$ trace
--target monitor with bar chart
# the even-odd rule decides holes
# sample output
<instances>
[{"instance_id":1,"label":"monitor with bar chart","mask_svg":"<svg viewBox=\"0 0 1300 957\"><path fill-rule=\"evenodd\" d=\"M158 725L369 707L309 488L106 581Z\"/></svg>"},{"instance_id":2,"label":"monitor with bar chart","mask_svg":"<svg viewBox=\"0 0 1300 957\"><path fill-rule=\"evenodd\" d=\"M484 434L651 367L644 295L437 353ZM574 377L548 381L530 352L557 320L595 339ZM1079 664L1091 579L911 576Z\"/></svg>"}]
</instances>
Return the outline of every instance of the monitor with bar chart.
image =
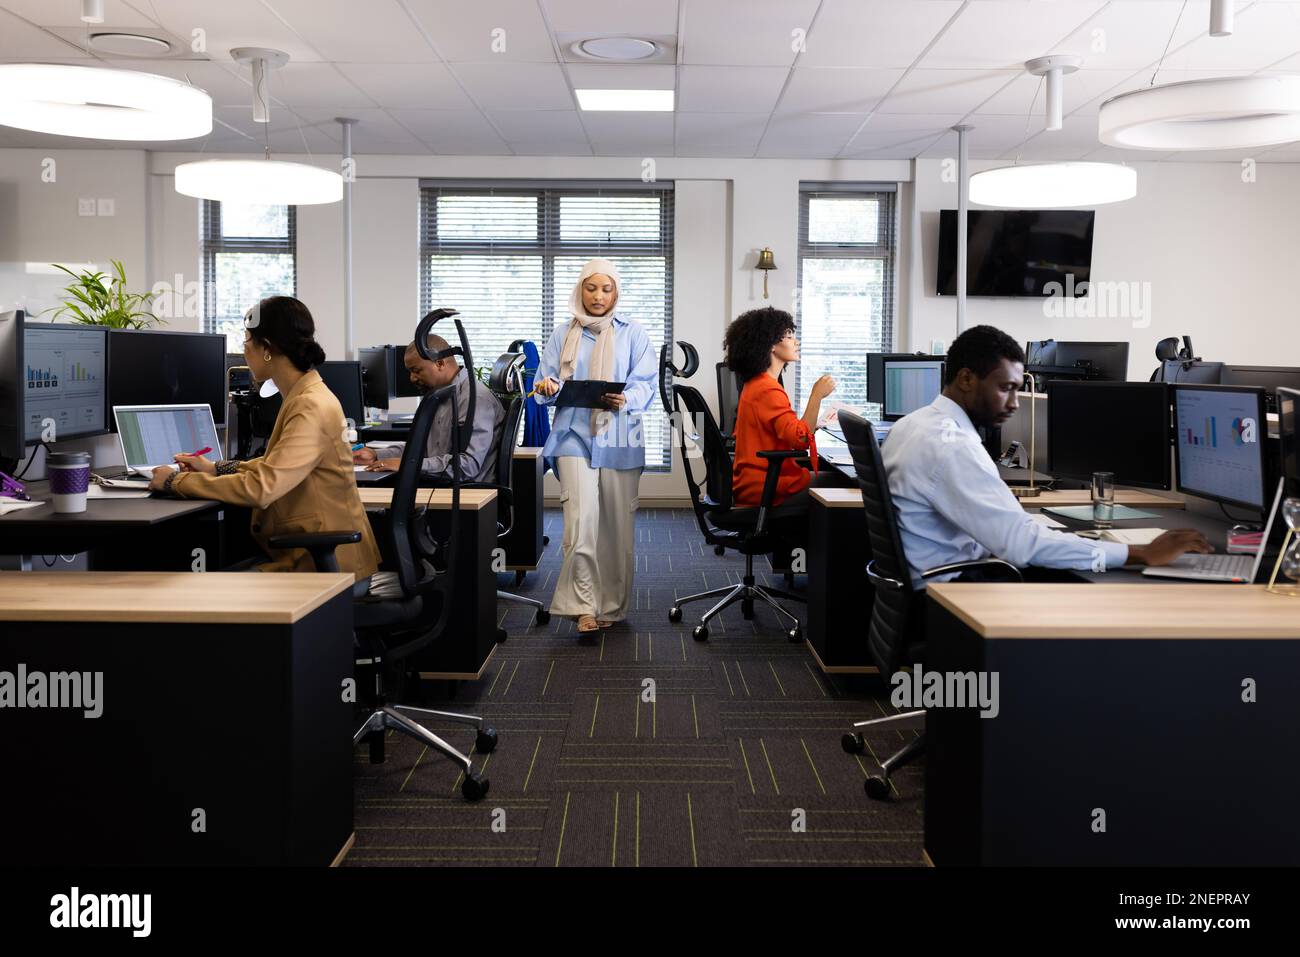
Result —
<instances>
[{"instance_id":1,"label":"monitor with bar chart","mask_svg":"<svg viewBox=\"0 0 1300 957\"><path fill-rule=\"evenodd\" d=\"M1267 422L1265 416L1264 391L1260 388L1178 384L1173 386L1175 422L1175 464L1179 491L1221 502L1262 510L1265 504Z\"/></svg>"},{"instance_id":2,"label":"monitor with bar chart","mask_svg":"<svg viewBox=\"0 0 1300 957\"><path fill-rule=\"evenodd\" d=\"M105 401L106 334L104 329L67 324L47 324L29 323L24 328L24 366L23 400L26 442L55 441L107 432Z\"/></svg>"}]
</instances>

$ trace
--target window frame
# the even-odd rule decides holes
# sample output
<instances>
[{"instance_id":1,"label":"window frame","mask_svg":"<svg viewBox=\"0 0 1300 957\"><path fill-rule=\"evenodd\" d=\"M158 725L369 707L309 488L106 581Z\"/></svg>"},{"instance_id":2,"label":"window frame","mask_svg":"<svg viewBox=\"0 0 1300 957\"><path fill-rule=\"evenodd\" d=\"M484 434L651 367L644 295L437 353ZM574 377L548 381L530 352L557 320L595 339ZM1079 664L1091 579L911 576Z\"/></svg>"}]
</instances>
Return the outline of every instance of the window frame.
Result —
<instances>
[{"instance_id":1,"label":"window frame","mask_svg":"<svg viewBox=\"0 0 1300 957\"><path fill-rule=\"evenodd\" d=\"M203 332L229 335L228 331L220 325L231 317L219 317L215 315L216 258L218 254L235 253L270 253L280 255L289 254L291 263L292 288L288 295L297 297L297 210L295 205L287 205L287 235L282 237L225 237L222 230L221 201L202 199L200 203L200 238L203 303L201 324Z\"/></svg>"}]
</instances>

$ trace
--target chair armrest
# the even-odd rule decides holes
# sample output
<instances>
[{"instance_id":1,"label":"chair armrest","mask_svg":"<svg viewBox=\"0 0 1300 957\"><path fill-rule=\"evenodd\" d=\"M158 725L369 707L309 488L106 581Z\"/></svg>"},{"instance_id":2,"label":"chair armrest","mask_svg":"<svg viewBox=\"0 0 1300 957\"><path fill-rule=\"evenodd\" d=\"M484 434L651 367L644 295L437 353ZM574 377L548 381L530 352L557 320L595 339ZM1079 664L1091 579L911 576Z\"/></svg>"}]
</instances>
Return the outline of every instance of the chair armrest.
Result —
<instances>
[{"instance_id":1,"label":"chair armrest","mask_svg":"<svg viewBox=\"0 0 1300 957\"><path fill-rule=\"evenodd\" d=\"M335 554L336 546L360 542L362 537L360 531L330 531L315 533L296 533L273 536L268 539L268 546L277 549L303 548L308 551L318 571L325 572L338 572L339 568Z\"/></svg>"},{"instance_id":2,"label":"chair armrest","mask_svg":"<svg viewBox=\"0 0 1300 957\"><path fill-rule=\"evenodd\" d=\"M987 559L946 564L923 571L920 577L927 579L937 575L957 573L972 569L979 568L999 569L1006 575L1009 581L1023 582L1023 576L1019 568L1001 559L991 558Z\"/></svg>"},{"instance_id":3,"label":"chair armrest","mask_svg":"<svg viewBox=\"0 0 1300 957\"><path fill-rule=\"evenodd\" d=\"M807 450L765 450L756 452L758 457L767 460L767 469L759 509L759 514L754 533L759 536L765 531L768 509L772 507L780 471L785 461L807 454Z\"/></svg>"}]
</instances>

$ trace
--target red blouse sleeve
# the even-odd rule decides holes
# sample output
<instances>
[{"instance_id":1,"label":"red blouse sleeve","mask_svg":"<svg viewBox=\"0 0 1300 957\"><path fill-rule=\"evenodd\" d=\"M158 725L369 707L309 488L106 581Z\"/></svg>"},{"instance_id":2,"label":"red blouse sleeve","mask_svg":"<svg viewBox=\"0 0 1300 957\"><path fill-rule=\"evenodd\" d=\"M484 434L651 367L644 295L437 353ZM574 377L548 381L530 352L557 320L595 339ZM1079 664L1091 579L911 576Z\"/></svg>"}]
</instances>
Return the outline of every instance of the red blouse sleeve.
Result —
<instances>
[{"instance_id":1,"label":"red blouse sleeve","mask_svg":"<svg viewBox=\"0 0 1300 957\"><path fill-rule=\"evenodd\" d=\"M817 455L815 437L804 421L793 410L788 395L782 387L776 385L761 392L756 410L760 418L786 447L792 449L809 449L811 453L810 463L812 472L817 472Z\"/></svg>"}]
</instances>

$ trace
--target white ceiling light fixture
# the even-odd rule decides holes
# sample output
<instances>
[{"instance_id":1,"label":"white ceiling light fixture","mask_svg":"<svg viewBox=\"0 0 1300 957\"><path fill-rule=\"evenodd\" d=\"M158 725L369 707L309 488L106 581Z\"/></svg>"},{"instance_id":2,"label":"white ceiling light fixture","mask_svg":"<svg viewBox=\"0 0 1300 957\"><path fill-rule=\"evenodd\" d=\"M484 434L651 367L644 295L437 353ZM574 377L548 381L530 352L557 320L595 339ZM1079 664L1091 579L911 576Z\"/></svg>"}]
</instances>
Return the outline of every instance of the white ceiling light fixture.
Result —
<instances>
[{"instance_id":1,"label":"white ceiling light fixture","mask_svg":"<svg viewBox=\"0 0 1300 957\"><path fill-rule=\"evenodd\" d=\"M169 57L173 52L171 44L163 39L149 35L116 31L90 33L89 46L95 50L114 56L143 57Z\"/></svg>"},{"instance_id":2,"label":"white ceiling light fixture","mask_svg":"<svg viewBox=\"0 0 1300 957\"><path fill-rule=\"evenodd\" d=\"M1013 164L976 173L969 178L969 200L983 206L1013 209L1040 209L1089 207L1127 200L1136 195L1137 185L1136 170L1117 164L1089 162L1063 162L1020 165L1018 154ZM1047 92L1046 131L1060 130L1062 124L1062 76L1077 71L1083 62L1080 57L1069 55L1053 55L1027 61L1024 66L1029 73L1044 78ZM1029 127L1037 97L1036 93L1029 107L1022 149L1029 136Z\"/></svg>"},{"instance_id":3,"label":"white ceiling light fixture","mask_svg":"<svg viewBox=\"0 0 1300 957\"><path fill-rule=\"evenodd\" d=\"M1117 164L1087 162L1061 162L1000 167L972 175L969 182L970 202L985 206L1014 209L1036 209L1088 207L1131 199L1137 193L1137 177L1135 169Z\"/></svg>"},{"instance_id":4,"label":"white ceiling light fixture","mask_svg":"<svg viewBox=\"0 0 1300 957\"><path fill-rule=\"evenodd\" d=\"M658 52L658 48L654 42L644 39L629 37L599 37L587 39L574 43L570 48L575 54L596 59L627 62L632 62L652 57Z\"/></svg>"},{"instance_id":5,"label":"white ceiling light fixture","mask_svg":"<svg viewBox=\"0 0 1300 957\"><path fill-rule=\"evenodd\" d=\"M1155 81L1164 59L1163 53L1147 88L1112 97L1101 104L1098 121L1099 140L1104 144L1119 148L1176 151L1252 149L1300 140L1300 75L1256 75L1184 81L1156 86ZM1210 8L1210 36L1230 36L1233 30L1233 0L1214 0ZM1170 42L1177 31L1182 9L1170 35Z\"/></svg>"},{"instance_id":6,"label":"white ceiling light fixture","mask_svg":"<svg viewBox=\"0 0 1300 957\"><path fill-rule=\"evenodd\" d=\"M216 201L257 205L311 205L338 202L343 198L343 180L340 173L308 164L271 160L269 142L270 100L267 83L268 71L288 63L288 55L279 51L260 48L237 48L230 53L238 61L253 67L254 121L265 124L265 158L260 160L207 160L181 164L175 168L175 188L180 194Z\"/></svg>"},{"instance_id":7,"label":"white ceiling light fixture","mask_svg":"<svg viewBox=\"0 0 1300 957\"><path fill-rule=\"evenodd\" d=\"M148 141L189 139L209 134L212 128L212 99L207 93L179 80L147 73L67 64L16 63L0 65L0 124L47 134L120 141Z\"/></svg>"},{"instance_id":8,"label":"white ceiling light fixture","mask_svg":"<svg viewBox=\"0 0 1300 957\"><path fill-rule=\"evenodd\" d=\"M579 89L575 91L581 109L585 111L650 111L671 112L674 108L674 91L670 89L665 90L651 89L629 89L611 90Z\"/></svg>"},{"instance_id":9,"label":"white ceiling light fixture","mask_svg":"<svg viewBox=\"0 0 1300 957\"><path fill-rule=\"evenodd\" d=\"M82 12L80 18L81 22L98 24L104 22L104 7L103 0L82 0Z\"/></svg>"},{"instance_id":10,"label":"white ceiling light fixture","mask_svg":"<svg viewBox=\"0 0 1300 957\"><path fill-rule=\"evenodd\" d=\"M1300 76L1290 75L1215 78L1177 82L1123 94L1103 102L1099 116L1099 138L1105 145L1131 149L1193 151L1198 150L1250 149L1300 140Z\"/></svg>"}]
</instances>

